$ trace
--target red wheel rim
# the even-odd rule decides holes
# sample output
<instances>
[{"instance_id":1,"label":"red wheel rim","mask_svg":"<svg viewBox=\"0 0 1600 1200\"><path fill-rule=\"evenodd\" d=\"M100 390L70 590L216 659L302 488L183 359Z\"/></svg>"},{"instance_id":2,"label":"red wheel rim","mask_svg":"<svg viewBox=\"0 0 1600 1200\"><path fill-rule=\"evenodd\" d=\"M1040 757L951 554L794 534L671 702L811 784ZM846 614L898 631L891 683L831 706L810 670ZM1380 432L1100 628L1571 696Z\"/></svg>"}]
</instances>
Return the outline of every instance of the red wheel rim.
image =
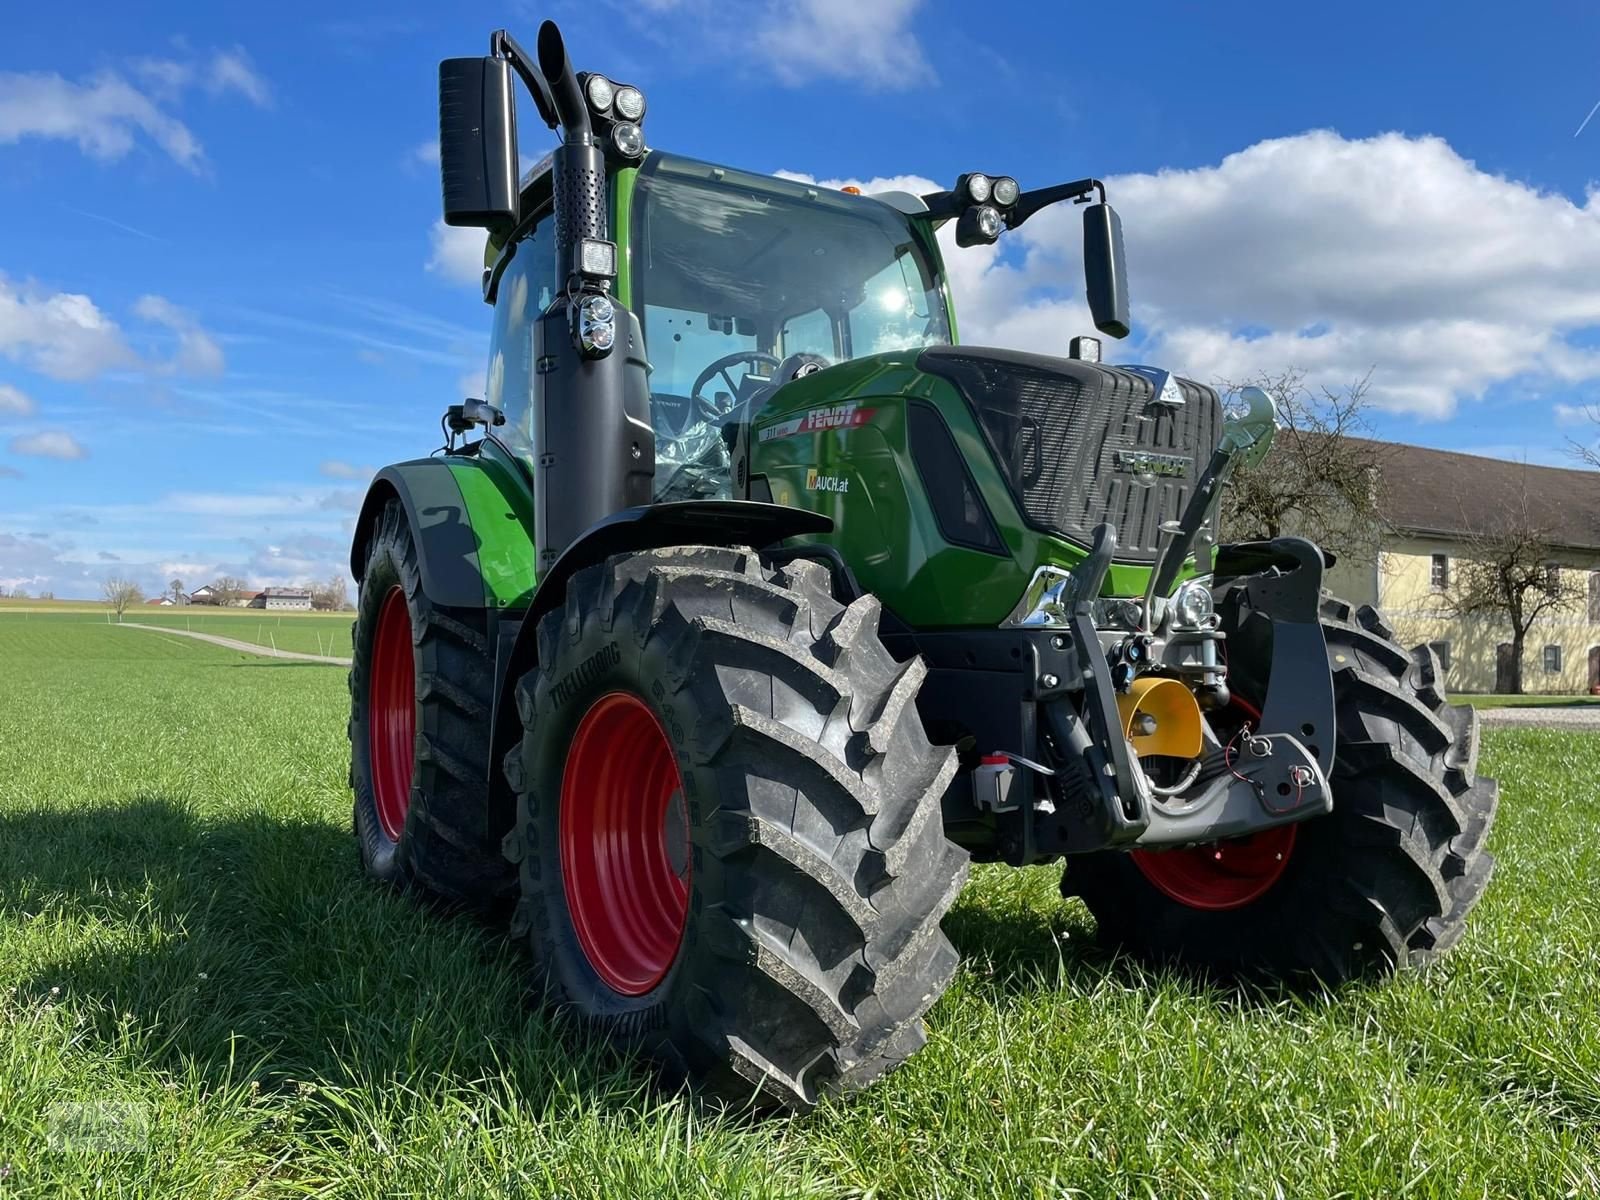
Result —
<instances>
[{"instance_id":1,"label":"red wheel rim","mask_svg":"<svg viewBox=\"0 0 1600 1200\"><path fill-rule=\"evenodd\" d=\"M622 995L639 996L655 987L673 964L686 927L691 870L682 780L666 732L650 707L632 694L613 692L599 698L583 717L573 738L563 778L558 827L564 892L578 941L593 970L609 988Z\"/></svg>"},{"instance_id":2,"label":"red wheel rim","mask_svg":"<svg viewBox=\"0 0 1600 1200\"><path fill-rule=\"evenodd\" d=\"M1248 836L1182 849L1159 851L1132 851L1130 857L1147 880L1169 898L1194 909L1218 911L1243 907L1262 897L1279 879L1288 865L1299 825L1289 824ZM1253 703L1235 696L1232 704L1252 720L1259 721L1260 711Z\"/></svg>"},{"instance_id":3,"label":"red wheel rim","mask_svg":"<svg viewBox=\"0 0 1600 1200\"><path fill-rule=\"evenodd\" d=\"M371 657L368 703L368 737L370 772L377 816L384 835L392 842L400 840L409 806L415 754L415 682L411 625L404 589L395 585L387 592L380 608Z\"/></svg>"},{"instance_id":4,"label":"red wheel rim","mask_svg":"<svg viewBox=\"0 0 1600 1200\"><path fill-rule=\"evenodd\" d=\"M1288 864L1298 826L1292 823L1252 835L1189 848L1163 851L1133 851L1130 856L1143 875L1162 893L1188 907L1205 910L1226 910L1242 907L1258 899L1277 882Z\"/></svg>"}]
</instances>

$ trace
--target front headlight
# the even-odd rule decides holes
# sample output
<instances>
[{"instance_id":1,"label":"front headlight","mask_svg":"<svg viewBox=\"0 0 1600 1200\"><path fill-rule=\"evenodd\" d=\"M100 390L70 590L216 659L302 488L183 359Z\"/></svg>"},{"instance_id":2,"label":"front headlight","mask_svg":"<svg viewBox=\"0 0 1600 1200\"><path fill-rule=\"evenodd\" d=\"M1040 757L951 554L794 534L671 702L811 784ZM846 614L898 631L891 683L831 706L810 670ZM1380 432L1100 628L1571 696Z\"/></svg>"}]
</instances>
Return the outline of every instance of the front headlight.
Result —
<instances>
[{"instance_id":1,"label":"front headlight","mask_svg":"<svg viewBox=\"0 0 1600 1200\"><path fill-rule=\"evenodd\" d=\"M638 122L643 116L645 111L645 100L641 90L631 86L622 86L615 94L614 102L617 114L628 121Z\"/></svg>"},{"instance_id":2,"label":"front headlight","mask_svg":"<svg viewBox=\"0 0 1600 1200\"><path fill-rule=\"evenodd\" d=\"M1207 583L1199 578L1185 583L1177 590L1172 599L1172 622L1175 627L1193 629L1203 628L1209 623L1215 612L1213 596Z\"/></svg>"},{"instance_id":3,"label":"front headlight","mask_svg":"<svg viewBox=\"0 0 1600 1200\"><path fill-rule=\"evenodd\" d=\"M972 173L967 178L966 187L971 200L976 203L983 204L990 199L992 187L990 178L982 173Z\"/></svg>"},{"instance_id":4,"label":"front headlight","mask_svg":"<svg viewBox=\"0 0 1600 1200\"><path fill-rule=\"evenodd\" d=\"M984 205L977 209L977 224L979 229L984 236L991 239L997 238L1001 230L1001 218L997 210L990 206Z\"/></svg>"},{"instance_id":5,"label":"front headlight","mask_svg":"<svg viewBox=\"0 0 1600 1200\"><path fill-rule=\"evenodd\" d=\"M591 295L581 302L579 313L579 335L583 350L590 354L602 354L611 349L615 339L614 306L604 295Z\"/></svg>"},{"instance_id":6,"label":"front headlight","mask_svg":"<svg viewBox=\"0 0 1600 1200\"><path fill-rule=\"evenodd\" d=\"M1017 201L1020 193L1019 186L1016 180L1010 177L1000 177L994 181L992 192L995 203L1003 207L1008 207Z\"/></svg>"},{"instance_id":7,"label":"front headlight","mask_svg":"<svg viewBox=\"0 0 1600 1200\"><path fill-rule=\"evenodd\" d=\"M594 74L587 79L586 92L589 103L597 113L604 114L610 110L615 94L613 84L604 75Z\"/></svg>"},{"instance_id":8,"label":"front headlight","mask_svg":"<svg viewBox=\"0 0 1600 1200\"><path fill-rule=\"evenodd\" d=\"M619 152L629 158L637 158L643 153L644 145L641 128L633 122L622 122L614 126L612 132L613 143Z\"/></svg>"}]
</instances>

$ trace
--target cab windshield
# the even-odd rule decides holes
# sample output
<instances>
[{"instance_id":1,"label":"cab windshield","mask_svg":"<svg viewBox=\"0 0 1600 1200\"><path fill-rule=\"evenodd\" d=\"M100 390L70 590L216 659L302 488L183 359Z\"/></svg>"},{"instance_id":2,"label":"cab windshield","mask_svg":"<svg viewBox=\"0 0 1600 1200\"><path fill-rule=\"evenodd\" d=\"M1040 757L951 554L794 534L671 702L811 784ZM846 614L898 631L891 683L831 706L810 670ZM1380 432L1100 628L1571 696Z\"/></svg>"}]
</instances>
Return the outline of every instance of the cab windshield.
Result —
<instances>
[{"instance_id":1,"label":"cab windshield","mask_svg":"<svg viewBox=\"0 0 1600 1200\"><path fill-rule=\"evenodd\" d=\"M652 418L657 438L656 494L664 500L730 495L732 428L791 376L798 360L824 366L865 355L950 342L949 318L927 243L907 215L881 201L779 179L752 175L659 153L652 154L637 175L630 235L633 306L642 324L651 372Z\"/></svg>"}]
</instances>

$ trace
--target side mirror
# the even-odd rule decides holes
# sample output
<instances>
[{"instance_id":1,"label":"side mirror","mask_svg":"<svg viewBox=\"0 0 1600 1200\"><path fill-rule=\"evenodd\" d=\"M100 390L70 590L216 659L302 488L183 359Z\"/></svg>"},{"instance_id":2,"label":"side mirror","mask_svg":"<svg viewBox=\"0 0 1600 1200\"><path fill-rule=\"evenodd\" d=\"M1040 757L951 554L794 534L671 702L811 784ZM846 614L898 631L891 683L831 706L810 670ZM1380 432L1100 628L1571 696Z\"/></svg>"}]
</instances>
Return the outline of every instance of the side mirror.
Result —
<instances>
[{"instance_id":1,"label":"side mirror","mask_svg":"<svg viewBox=\"0 0 1600 1200\"><path fill-rule=\"evenodd\" d=\"M1265 457L1277 432L1279 412L1275 400L1258 386L1246 386L1239 390L1237 401L1225 410L1224 433L1219 449L1236 459L1237 464L1246 468L1254 467Z\"/></svg>"},{"instance_id":2,"label":"side mirror","mask_svg":"<svg viewBox=\"0 0 1600 1200\"><path fill-rule=\"evenodd\" d=\"M1129 303L1121 221L1115 210L1107 202L1085 206L1083 213L1084 235L1084 261L1087 299L1096 328L1111 337L1124 338L1130 331Z\"/></svg>"},{"instance_id":3,"label":"side mirror","mask_svg":"<svg viewBox=\"0 0 1600 1200\"><path fill-rule=\"evenodd\" d=\"M447 225L500 229L515 226L519 213L518 165L512 68L509 60L493 57L444 59L439 67L440 152L444 218Z\"/></svg>"}]
</instances>

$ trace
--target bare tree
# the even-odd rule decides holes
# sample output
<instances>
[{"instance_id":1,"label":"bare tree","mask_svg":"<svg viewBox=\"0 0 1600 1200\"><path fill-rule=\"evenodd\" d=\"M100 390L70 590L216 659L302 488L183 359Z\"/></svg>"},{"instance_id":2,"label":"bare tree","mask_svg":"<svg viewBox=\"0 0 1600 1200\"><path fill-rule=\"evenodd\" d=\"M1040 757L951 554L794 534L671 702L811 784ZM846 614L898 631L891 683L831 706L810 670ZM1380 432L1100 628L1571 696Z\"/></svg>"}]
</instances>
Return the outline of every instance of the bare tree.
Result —
<instances>
[{"instance_id":1,"label":"bare tree","mask_svg":"<svg viewBox=\"0 0 1600 1200\"><path fill-rule=\"evenodd\" d=\"M1372 556L1387 525L1380 508L1380 480L1387 453L1383 443L1369 440L1370 374L1342 389L1306 387L1304 371L1296 369L1243 382L1264 388L1278 402L1281 427L1266 458L1255 467L1235 474L1225 490L1222 509L1222 534L1229 540L1267 539L1295 533L1343 557ZM1241 384L1223 384L1222 391L1235 392Z\"/></svg>"},{"instance_id":2,"label":"bare tree","mask_svg":"<svg viewBox=\"0 0 1600 1200\"><path fill-rule=\"evenodd\" d=\"M181 579L175 577L169 581L168 588L168 593L174 605L182 604L184 600L183 584Z\"/></svg>"},{"instance_id":3,"label":"bare tree","mask_svg":"<svg viewBox=\"0 0 1600 1200\"><path fill-rule=\"evenodd\" d=\"M1518 496L1504 508L1491 526L1471 533L1452 573L1454 577L1445 597L1445 607L1452 615L1511 625L1510 693L1523 694L1522 671L1524 649L1528 633L1540 618L1572 609L1583 602L1586 592L1580 571L1561 569L1556 560L1559 551L1549 538L1550 527L1530 505L1525 485Z\"/></svg>"},{"instance_id":4,"label":"bare tree","mask_svg":"<svg viewBox=\"0 0 1600 1200\"><path fill-rule=\"evenodd\" d=\"M1568 437L1568 453L1581 464L1600 469L1600 436L1592 436L1587 442ZM1600 435L1600 405L1585 406L1584 412L1592 424L1596 426L1595 435Z\"/></svg>"},{"instance_id":5,"label":"bare tree","mask_svg":"<svg viewBox=\"0 0 1600 1200\"><path fill-rule=\"evenodd\" d=\"M345 575L341 572L337 572L321 583L313 583L310 588L313 608L324 611L334 611L346 609L349 605L348 586Z\"/></svg>"},{"instance_id":6,"label":"bare tree","mask_svg":"<svg viewBox=\"0 0 1600 1200\"><path fill-rule=\"evenodd\" d=\"M144 596L138 584L125 578L113 576L103 582L103 595L120 620L128 606L144 602Z\"/></svg>"},{"instance_id":7,"label":"bare tree","mask_svg":"<svg viewBox=\"0 0 1600 1200\"><path fill-rule=\"evenodd\" d=\"M14 587L12 593L12 599L25 600L30 598L30 594L26 589L19 587Z\"/></svg>"},{"instance_id":8,"label":"bare tree","mask_svg":"<svg viewBox=\"0 0 1600 1200\"><path fill-rule=\"evenodd\" d=\"M223 576L213 582L212 587L217 604L221 606L233 606L247 590L247 586L243 580L230 576Z\"/></svg>"}]
</instances>

